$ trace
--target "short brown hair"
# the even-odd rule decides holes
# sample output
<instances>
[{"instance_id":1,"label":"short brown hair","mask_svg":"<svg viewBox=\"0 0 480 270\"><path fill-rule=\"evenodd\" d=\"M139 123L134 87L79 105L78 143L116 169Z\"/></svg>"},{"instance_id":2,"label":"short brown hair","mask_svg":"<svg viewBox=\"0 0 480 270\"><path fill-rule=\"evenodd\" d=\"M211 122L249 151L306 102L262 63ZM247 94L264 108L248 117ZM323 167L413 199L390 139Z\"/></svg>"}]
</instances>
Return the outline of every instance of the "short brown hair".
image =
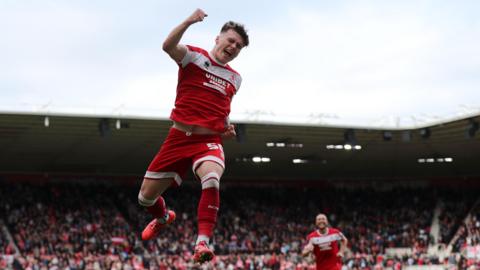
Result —
<instances>
[{"instance_id":1,"label":"short brown hair","mask_svg":"<svg viewBox=\"0 0 480 270\"><path fill-rule=\"evenodd\" d=\"M231 21L227 21L222 27L220 32L223 33L231 29L238 33L242 38L244 42L244 45L247 46L249 45L249 37L245 28L244 25L236 22Z\"/></svg>"}]
</instances>

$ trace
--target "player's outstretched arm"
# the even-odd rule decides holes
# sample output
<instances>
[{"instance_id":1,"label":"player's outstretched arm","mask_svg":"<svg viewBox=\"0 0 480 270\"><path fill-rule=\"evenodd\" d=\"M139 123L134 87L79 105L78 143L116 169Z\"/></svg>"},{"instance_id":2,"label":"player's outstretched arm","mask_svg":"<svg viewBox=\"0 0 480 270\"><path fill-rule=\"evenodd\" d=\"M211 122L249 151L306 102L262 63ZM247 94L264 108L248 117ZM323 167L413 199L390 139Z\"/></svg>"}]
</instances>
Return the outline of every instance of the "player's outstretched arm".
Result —
<instances>
[{"instance_id":1,"label":"player's outstretched arm","mask_svg":"<svg viewBox=\"0 0 480 270\"><path fill-rule=\"evenodd\" d=\"M187 50L185 46L180 44L179 43L183 35L190 25L202 21L207 15L202 9L197 9L180 24L172 30L165 40L162 47L165 52L173 59L177 62L181 61L185 55Z\"/></svg>"},{"instance_id":2,"label":"player's outstretched arm","mask_svg":"<svg viewBox=\"0 0 480 270\"><path fill-rule=\"evenodd\" d=\"M314 248L313 244L309 242L303 249L301 255L302 253L303 258L304 257L308 255L312 252Z\"/></svg>"}]
</instances>

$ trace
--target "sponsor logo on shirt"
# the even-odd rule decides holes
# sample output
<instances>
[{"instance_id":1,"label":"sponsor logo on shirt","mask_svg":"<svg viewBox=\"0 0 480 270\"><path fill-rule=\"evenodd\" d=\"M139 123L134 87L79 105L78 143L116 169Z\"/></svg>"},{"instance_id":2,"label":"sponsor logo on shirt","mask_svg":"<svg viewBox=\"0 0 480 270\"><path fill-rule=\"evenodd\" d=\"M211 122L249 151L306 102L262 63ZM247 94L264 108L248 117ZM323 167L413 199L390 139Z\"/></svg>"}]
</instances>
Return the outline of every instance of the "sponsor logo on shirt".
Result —
<instances>
[{"instance_id":1,"label":"sponsor logo on shirt","mask_svg":"<svg viewBox=\"0 0 480 270\"><path fill-rule=\"evenodd\" d=\"M330 250L332 249L331 244L332 243L326 243L328 244L323 244L318 246L320 250Z\"/></svg>"},{"instance_id":2,"label":"sponsor logo on shirt","mask_svg":"<svg viewBox=\"0 0 480 270\"><path fill-rule=\"evenodd\" d=\"M206 77L208 80L208 82L204 82L203 85L214 89L220 92L225 95L227 95L226 90L227 87L230 87L230 83L229 82L214 75L209 73L205 73Z\"/></svg>"},{"instance_id":3,"label":"sponsor logo on shirt","mask_svg":"<svg viewBox=\"0 0 480 270\"><path fill-rule=\"evenodd\" d=\"M336 234L337 233L329 235L316 237L311 238L311 240L312 244L322 246L320 245L329 244L335 241L341 240L341 239L340 235Z\"/></svg>"}]
</instances>

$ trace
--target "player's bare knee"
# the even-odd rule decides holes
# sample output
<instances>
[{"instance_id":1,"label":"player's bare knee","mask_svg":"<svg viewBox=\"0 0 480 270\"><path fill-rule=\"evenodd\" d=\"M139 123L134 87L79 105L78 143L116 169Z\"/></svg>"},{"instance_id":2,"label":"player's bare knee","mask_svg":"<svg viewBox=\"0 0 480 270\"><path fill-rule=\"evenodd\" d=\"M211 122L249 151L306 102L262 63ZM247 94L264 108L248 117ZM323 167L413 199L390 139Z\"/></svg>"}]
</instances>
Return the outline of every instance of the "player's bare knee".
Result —
<instances>
[{"instance_id":1,"label":"player's bare knee","mask_svg":"<svg viewBox=\"0 0 480 270\"><path fill-rule=\"evenodd\" d=\"M144 178L143 182L140 189L139 196L138 195L140 205L143 205L144 202L149 203L149 201L153 200L154 201L170 186L174 180L173 178L169 178L153 180L147 179ZM140 195L146 200L141 200Z\"/></svg>"},{"instance_id":2,"label":"player's bare knee","mask_svg":"<svg viewBox=\"0 0 480 270\"><path fill-rule=\"evenodd\" d=\"M213 172L217 174L219 180L222 175L224 170L224 167L220 164L216 162L208 160L203 162L195 168L194 169L195 174L199 176L206 175L209 173Z\"/></svg>"},{"instance_id":3,"label":"player's bare knee","mask_svg":"<svg viewBox=\"0 0 480 270\"><path fill-rule=\"evenodd\" d=\"M138 201L139 205L146 207L154 205L157 199L158 198L153 198L155 199L145 197L144 194L143 195L141 190L138 195Z\"/></svg>"},{"instance_id":4,"label":"player's bare knee","mask_svg":"<svg viewBox=\"0 0 480 270\"><path fill-rule=\"evenodd\" d=\"M213 188L219 189L220 181L220 177L218 173L214 172L211 172L204 175L204 176L200 178L202 187L202 189Z\"/></svg>"}]
</instances>

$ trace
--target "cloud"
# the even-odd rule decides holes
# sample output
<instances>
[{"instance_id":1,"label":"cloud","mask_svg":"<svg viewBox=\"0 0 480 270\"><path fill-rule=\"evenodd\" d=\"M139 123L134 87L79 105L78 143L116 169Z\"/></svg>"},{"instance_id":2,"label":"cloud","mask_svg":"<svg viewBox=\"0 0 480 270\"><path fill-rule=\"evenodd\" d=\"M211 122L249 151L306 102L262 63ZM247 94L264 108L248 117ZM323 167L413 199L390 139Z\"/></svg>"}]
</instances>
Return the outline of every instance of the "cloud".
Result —
<instances>
[{"instance_id":1,"label":"cloud","mask_svg":"<svg viewBox=\"0 0 480 270\"><path fill-rule=\"evenodd\" d=\"M409 117L418 113L451 114L463 100L472 100L457 94L460 89L468 90L479 86L480 79L465 74L475 74L480 62L475 47L479 42L479 35L467 34L478 31L478 27L472 27L463 33L459 33L457 27L448 27L448 22L438 23L437 19L427 14L427 10L407 12L413 5L387 9L376 6L359 6L354 4L344 6L328 13L318 9L292 9L281 25L275 24L265 25L254 32L252 47L245 51L238 63L247 81L252 80L252 84L244 84L242 94L248 96L236 106L237 111L252 110L256 107L275 112L279 115L296 113L300 116L310 113L334 113L346 117L361 116L365 118L376 118L380 115L395 115L399 117Z\"/></svg>"},{"instance_id":2,"label":"cloud","mask_svg":"<svg viewBox=\"0 0 480 270\"><path fill-rule=\"evenodd\" d=\"M480 56L477 52L480 41L480 21L475 13L480 4L473 2L424 1L380 2L376 1L300 2L281 1L276 3L268 14L263 11L274 2L262 3L262 7L254 10L255 1L247 1L242 5L236 5L236 18L247 25L252 42L231 65L243 75L242 87L232 103L232 118L240 119L255 112L277 119L297 119L304 122L311 115L335 115L340 118L371 122L383 116L406 118L419 114L452 115L461 106L480 107L479 84ZM4 42L0 43L0 89L3 103L50 104L72 108L90 107L120 108L125 112L138 112L167 117L174 100L177 66L161 50L161 43L171 29L187 16L190 11L170 9L164 3L148 2L132 6L127 2L80 3L48 1L39 3L4 2L0 14L0 29ZM206 21L195 25L187 31L182 42L210 49L219 27L227 18L230 5L222 6L220 11L213 11L211 2L206 8L211 14Z\"/></svg>"}]
</instances>

